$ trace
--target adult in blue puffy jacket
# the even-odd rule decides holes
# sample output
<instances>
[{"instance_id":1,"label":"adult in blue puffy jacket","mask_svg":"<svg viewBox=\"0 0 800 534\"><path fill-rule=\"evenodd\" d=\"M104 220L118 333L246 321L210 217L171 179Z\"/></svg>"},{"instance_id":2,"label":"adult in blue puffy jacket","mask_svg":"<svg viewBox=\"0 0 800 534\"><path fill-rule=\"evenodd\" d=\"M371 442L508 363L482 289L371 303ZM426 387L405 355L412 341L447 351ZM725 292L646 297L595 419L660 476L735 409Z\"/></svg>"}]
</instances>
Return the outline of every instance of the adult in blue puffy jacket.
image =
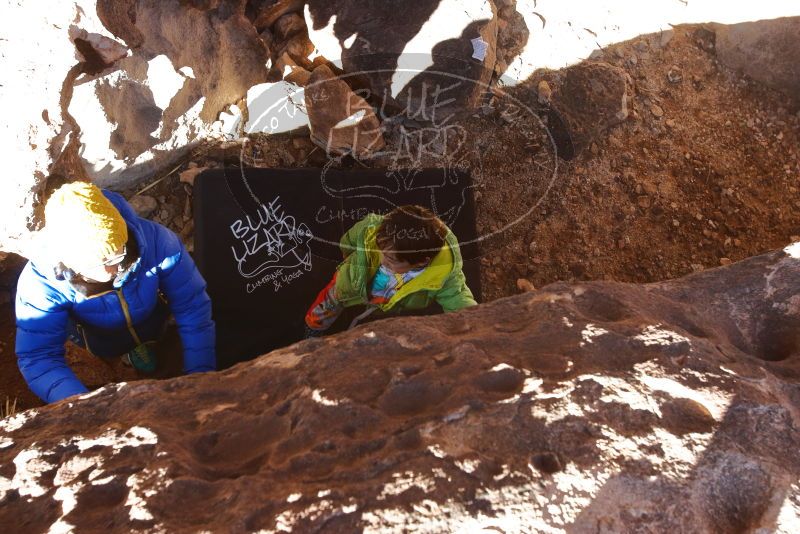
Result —
<instances>
[{"instance_id":1,"label":"adult in blue puffy jacket","mask_svg":"<svg viewBox=\"0 0 800 534\"><path fill-rule=\"evenodd\" d=\"M101 190L92 184L75 181L56 190L46 204L43 238L50 261L32 260L25 267L18 282L16 302L17 335L16 347L19 369L33 392L48 403L88 391L65 362L65 343L69 339L99 357L121 357L141 371L148 372L156 368L151 344L161 336L170 311L175 318L183 347L184 370L187 374L215 370L215 329L205 282L178 237L165 227L137 216L129 204L119 194Z\"/></svg>"}]
</instances>

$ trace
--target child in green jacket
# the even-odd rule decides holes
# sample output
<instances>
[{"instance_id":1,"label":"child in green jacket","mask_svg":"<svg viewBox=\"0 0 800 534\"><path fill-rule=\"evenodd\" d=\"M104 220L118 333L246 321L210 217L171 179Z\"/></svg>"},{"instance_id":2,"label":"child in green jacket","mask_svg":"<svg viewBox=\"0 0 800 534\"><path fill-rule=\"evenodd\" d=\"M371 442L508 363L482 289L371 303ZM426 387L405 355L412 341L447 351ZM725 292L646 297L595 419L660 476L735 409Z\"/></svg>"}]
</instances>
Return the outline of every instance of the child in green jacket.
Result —
<instances>
[{"instance_id":1,"label":"child in green jacket","mask_svg":"<svg viewBox=\"0 0 800 534\"><path fill-rule=\"evenodd\" d=\"M352 326L375 310L385 312L424 309L434 300L439 303L445 312L455 311L476 304L462 271L463 263L456 237L444 223L427 209L419 206L402 206L383 216L371 214L353 226L341 239L340 245L344 258L331 281L319 294L305 317L309 336L320 335L332 325L347 306L367 305L367 310L353 321Z\"/></svg>"}]
</instances>

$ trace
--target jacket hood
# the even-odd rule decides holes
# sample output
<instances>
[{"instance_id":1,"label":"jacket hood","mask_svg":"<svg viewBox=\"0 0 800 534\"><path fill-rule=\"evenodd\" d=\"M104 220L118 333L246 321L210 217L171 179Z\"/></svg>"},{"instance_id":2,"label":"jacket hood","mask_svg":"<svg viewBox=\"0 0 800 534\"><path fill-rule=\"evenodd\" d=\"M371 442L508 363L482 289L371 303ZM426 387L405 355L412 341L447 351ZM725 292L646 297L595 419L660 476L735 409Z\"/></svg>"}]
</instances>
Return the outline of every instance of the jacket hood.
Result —
<instances>
[{"instance_id":1,"label":"jacket hood","mask_svg":"<svg viewBox=\"0 0 800 534\"><path fill-rule=\"evenodd\" d=\"M128 271L124 277L115 280L114 285L116 287L123 285L140 267L142 258L146 256L147 250L147 241L144 236L139 217L129 203L120 194L107 190L103 190L104 195L118 210L126 222L129 231L129 235L135 239L138 246L139 253L139 257Z\"/></svg>"},{"instance_id":2,"label":"jacket hood","mask_svg":"<svg viewBox=\"0 0 800 534\"><path fill-rule=\"evenodd\" d=\"M384 219L384 215L373 214L369 214L361 221L367 225L364 240L368 255L372 250L377 248L374 239L378 228ZM448 247L452 255L452 264L447 274L451 274L455 271L459 271L463 269L463 258L460 251L460 246L457 238L449 227L445 239L445 243Z\"/></svg>"},{"instance_id":3,"label":"jacket hood","mask_svg":"<svg viewBox=\"0 0 800 534\"><path fill-rule=\"evenodd\" d=\"M463 267L463 261L458 240L452 231L447 227L448 232L445 237L445 244L449 250L449 255L445 249L432 258L431 265L437 266L439 271L444 273L445 277L455 272L461 271ZM365 234L365 243L368 255L372 255L372 261L378 260L377 247L375 240L377 229L380 225L384 217L380 215L372 215L367 218L370 224ZM444 264L449 260L449 269L444 271Z\"/></svg>"},{"instance_id":4,"label":"jacket hood","mask_svg":"<svg viewBox=\"0 0 800 534\"><path fill-rule=\"evenodd\" d=\"M367 285L378 269L380 262L380 254L376 242L376 233L384 217L380 215L370 214L352 228L358 232L357 243L351 255L339 266L340 276L337 282L337 287L342 293L344 303L363 301L366 297L368 290ZM390 309L409 292L424 290L437 290L443 287L450 277L458 275L464 266L457 238L448 227L445 243L420 276L410 282L386 304L381 308Z\"/></svg>"}]
</instances>

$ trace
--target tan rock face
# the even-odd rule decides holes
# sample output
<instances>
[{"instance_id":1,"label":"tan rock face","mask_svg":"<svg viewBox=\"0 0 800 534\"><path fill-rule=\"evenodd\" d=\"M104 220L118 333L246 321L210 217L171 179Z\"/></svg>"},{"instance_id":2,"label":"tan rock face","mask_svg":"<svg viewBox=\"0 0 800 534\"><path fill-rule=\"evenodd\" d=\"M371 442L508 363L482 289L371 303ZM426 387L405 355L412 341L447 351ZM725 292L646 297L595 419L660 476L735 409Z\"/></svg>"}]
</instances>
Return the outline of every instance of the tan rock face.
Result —
<instances>
[{"instance_id":1,"label":"tan rock face","mask_svg":"<svg viewBox=\"0 0 800 534\"><path fill-rule=\"evenodd\" d=\"M121 528L247 532L261 530L348 532L454 531L557 532L792 532L800 515L800 394L798 389L800 309L796 295L800 273L800 247L669 282L642 286L614 283L558 284L455 314L381 321L334 337L306 341L220 373L112 387L35 412L24 412L0 424L0 522L42 532L57 523L88 532L119 524Z\"/></svg>"},{"instance_id":2,"label":"tan rock face","mask_svg":"<svg viewBox=\"0 0 800 534\"><path fill-rule=\"evenodd\" d=\"M76 88L69 109L83 133L83 162L92 180L102 185L126 186L172 162L199 140L223 136L221 124L216 122L220 113L244 97L250 87L265 80L267 52L254 27L244 14L244 2L237 0L199 4L190 8L177 1L158 1L139 0L122 11L103 1L98 7L108 27L131 40L131 55L119 61L115 66L85 80Z\"/></svg>"},{"instance_id":3,"label":"tan rock face","mask_svg":"<svg viewBox=\"0 0 800 534\"><path fill-rule=\"evenodd\" d=\"M371 106L362 98L354 93L346 83L340 79L324 64L314 70L310 77L305 92L305 99L311 130L311 140L331 154L338 155L351 153L359 157L366 156L384 147L384 141L380 128L380 124Z\"/></svg>"},{"instance_id":4,"label":"tan rock face","mask_svg":"<svg viewBox=\"0 0 800 534\"><path fill-rule=\"evenodd\" d=\"M94 14L94 4L90 1L61 2L46 9L31 9L30 5L20 2L10 3L4 10L4 33L0 48L3 64L0 91L3 101L14 107L7 110L9 117L0 124L0 141L10 157L5 159L4 177L0 186L0 249L11 252L24 252L29 232L37 228L42 221L39 206L47 176L54 171L72 177L83 177L82 171L74 162L77 158L78 136L74 124L65 113L73 81L80 73L78 51L70 39L71 27L82 28L86 31L85 37L113 39L113 35L105 29Z\"/></svg>"},{"instance_id":5,"label":"tan rock face","mask_svg":"<svg viewBox=\"0 0 800 534\"><path fill-rule=\"evenodd\" d=\"M121 2L74 0L43 11L15 2L7 18L14 21L12 34L2 41L4 66L3 100L17 103L14 120L3 122L3 146L15 154L7 171L12 180L3 180L0 209L5 215L0 222L0 249L28 254L33 252L25 241L42 223L40 202L47 196L47 179L89 179L103 186L127 187L174 161L195 142L225 135L218 115L245 96L250 87L266 80L266 50L252 23L245 16L245 1L194 2L139 0Z\"/></svg>"}]
</instances>

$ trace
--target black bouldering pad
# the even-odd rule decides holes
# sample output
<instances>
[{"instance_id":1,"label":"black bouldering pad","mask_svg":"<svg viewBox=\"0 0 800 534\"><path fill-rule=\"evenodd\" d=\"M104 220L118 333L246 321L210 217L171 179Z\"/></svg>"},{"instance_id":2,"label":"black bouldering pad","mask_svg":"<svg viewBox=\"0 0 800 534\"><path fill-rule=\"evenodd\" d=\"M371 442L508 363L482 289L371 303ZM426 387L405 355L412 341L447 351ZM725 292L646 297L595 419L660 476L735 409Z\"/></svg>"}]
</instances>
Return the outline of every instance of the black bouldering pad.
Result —
<instances>
[{"instance_id":1,"label":"black bouldering pad","mask_svg":"<svg viewBox=\"0 0 800 534\"><path fill-rule=\"evenodd\" d=\"M196 178L194 190L195 243L194 258L207 283L217 328L217 353L220 369L303 339L305 313L320 291L330 280L342 259L339 241L344 232L369 213L387 213L399 205L418 204L430 209L446 222L462 243L464 270L469 286L479 301L481 292L474 204L470 175L458 171L439 169L415 171L306 169L233 169L205 171Z\"/></svg>"}]
</instances>

